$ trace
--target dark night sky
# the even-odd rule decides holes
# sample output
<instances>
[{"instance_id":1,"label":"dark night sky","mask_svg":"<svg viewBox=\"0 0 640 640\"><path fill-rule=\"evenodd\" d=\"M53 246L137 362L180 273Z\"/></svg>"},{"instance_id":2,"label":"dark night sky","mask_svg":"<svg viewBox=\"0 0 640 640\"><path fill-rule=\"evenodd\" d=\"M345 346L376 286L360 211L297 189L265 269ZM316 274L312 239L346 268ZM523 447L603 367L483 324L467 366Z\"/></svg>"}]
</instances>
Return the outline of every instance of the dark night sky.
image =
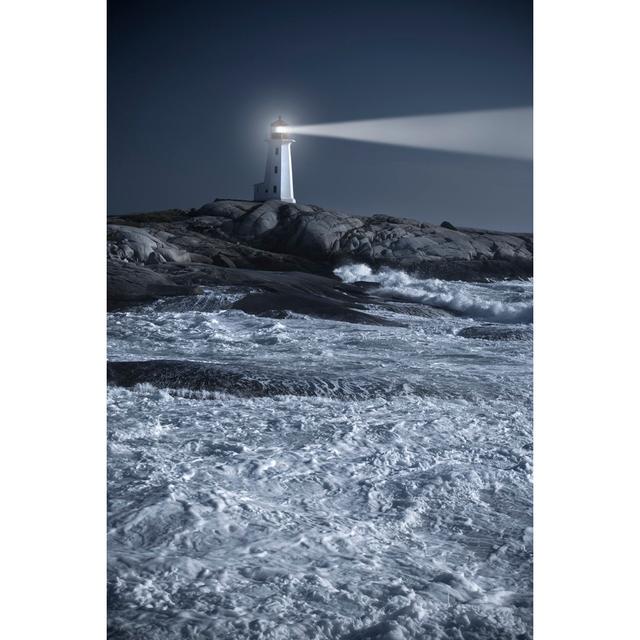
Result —
<instances>
[{"instance_id":1,"label":"dark night sky","mask_svg":"<svg viewBox=\"0 0 640 640\"><path fill-rule=\"evenodd\" d=\"M251 199L253 183L263 180L268 124L279 115L298 124L532 105L532 8L530 0L315 1L217 2L210 0L108 0L108 213L196 207L217 197ZM292 149L296 200L354 213L407 216L438 223L446 218L455 224L511 230L529 230L532 226L532 163L355 142L299 136Z\"/></svg>"}]
</instances>

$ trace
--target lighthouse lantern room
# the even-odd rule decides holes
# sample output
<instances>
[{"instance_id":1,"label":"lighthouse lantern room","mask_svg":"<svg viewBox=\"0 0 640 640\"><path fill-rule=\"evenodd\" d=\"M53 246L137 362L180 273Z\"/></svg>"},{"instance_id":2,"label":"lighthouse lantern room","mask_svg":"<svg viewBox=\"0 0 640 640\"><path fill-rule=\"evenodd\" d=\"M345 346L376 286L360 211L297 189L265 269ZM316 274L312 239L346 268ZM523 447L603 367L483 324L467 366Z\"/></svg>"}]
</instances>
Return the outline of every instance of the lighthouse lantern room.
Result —
<instances>
[{"instance_id":1,"label":"lighthouse lantern room","mask_svg":"<svg viewBox=\"0 0 640 640\"><path fill-rule=\"evenodd\" d=\"M288 123L280 117L272 123L270 136L266 141L268 145L268 151L264 182L254 185L254 201L279 200L286 202L295 203L292 172L291 145L295 140L290 136Z\"/></svg>"}]
</instances>

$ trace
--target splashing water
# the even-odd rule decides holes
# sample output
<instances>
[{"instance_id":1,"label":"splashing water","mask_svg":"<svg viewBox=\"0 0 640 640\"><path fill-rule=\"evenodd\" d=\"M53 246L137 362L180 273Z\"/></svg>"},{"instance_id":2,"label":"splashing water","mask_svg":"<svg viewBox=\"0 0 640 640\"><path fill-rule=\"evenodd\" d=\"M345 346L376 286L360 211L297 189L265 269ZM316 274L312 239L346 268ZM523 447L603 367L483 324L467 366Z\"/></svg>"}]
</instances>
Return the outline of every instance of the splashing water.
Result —
<instances>
[{"instance_id":1,"label":"splashing water","mask_svg":"<svg viewBox=\"0 0 640 640\"><path fill-rule=\"evenodd\" d=\"M113 386L108 390L109 588L109 637L165 640L177 638L256 639L438 639L458 637L478 640L532 636L531 383L531 326L522 319L531 304L531 282L508 282L479 285L416 279L401 272L353 265L337 272L346 281L366 280L375 284L372 296L406 300L381 313L406 325L402 327L358 325L293 315L281 320L250 316L228 307L237 297L225 289L108 315L110 360L172 360L213 367L282 389L272 396L237 395L228 379L223 393L203 390L195 380L188 389L160 388L144 382L128 388ZM419 315L433 304L456 312Z\"/></svg>"},{"instance_id":2,"label":"splashing water","mask_svg":"<svg viewBox=\"0 0 640 640\"><path fill-rule=\"evenodd\" d=\"M495 284L491 286L456 282L449 282L436 279L421 280L413 277L404 272L382 267L376 274L368 265L354 264L336 268L334 273L345 282L352 283L359 281L379 283L381 293L393 293L411 300L415 300L424 304L446 309L473 318L490 320L494 322L515 323L531 323L533 319L533 305L528 291L524 300L513 300L515 291L512 285L502 284L502 288L511 295L506 301L504 296L497 297L500 285Z\"/></svg>"}]
</instances>

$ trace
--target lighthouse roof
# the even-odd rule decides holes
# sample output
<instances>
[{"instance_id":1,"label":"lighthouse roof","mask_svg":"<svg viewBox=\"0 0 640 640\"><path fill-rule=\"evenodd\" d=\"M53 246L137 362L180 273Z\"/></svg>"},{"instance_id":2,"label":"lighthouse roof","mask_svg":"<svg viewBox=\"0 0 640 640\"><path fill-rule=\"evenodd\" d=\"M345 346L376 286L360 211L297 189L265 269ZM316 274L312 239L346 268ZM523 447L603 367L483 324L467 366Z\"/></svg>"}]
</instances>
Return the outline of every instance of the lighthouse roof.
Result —
<instances>
[{"instance_id":1,"label":"lighthouse roof","mask_svg":"<svg viewBox=\"0 0 640 640\"><path fill-rule=\"evenodd\" d=\"M277 120L271 123L272 128L273 127L284 126L289 126L289 123L284 120L280 115Z\"/></svg>"}]
</instances>

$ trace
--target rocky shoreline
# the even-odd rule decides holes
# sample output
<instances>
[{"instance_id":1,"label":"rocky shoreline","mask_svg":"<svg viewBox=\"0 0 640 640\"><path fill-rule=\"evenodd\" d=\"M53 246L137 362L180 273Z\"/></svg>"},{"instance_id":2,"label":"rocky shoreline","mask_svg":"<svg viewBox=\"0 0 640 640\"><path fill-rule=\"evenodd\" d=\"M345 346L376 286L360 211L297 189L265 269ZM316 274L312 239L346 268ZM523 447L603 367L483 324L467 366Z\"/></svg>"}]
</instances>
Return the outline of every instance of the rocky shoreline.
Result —
<instances>
[{"instance_id":1,"label":"rocky shoreline","mask_svg":"<svg viewBox=\"0 0 640 640\"><path fill-rule=\"evenodd\" d=\"M238 308L259 315L276 315L292 311L348 321L380 324L387 322L359 309L371 300L364 285L346 285L333 276L333 269L344 264L361 263L377 268L385 266L425 277L435 277L448 280L485 281L490 279L529 278L533 269L533 236L529 233L510 233L456 228L447 222L437 225L387 216L349 216L315 206L284 203L280 201L255 202L230 200L217 200L198 209L174 210L109 217L107 221L107 289L109 309L117 309L164 297L197 294L204 287L221 285L250 287L256 291L240 301Z\"/></svg>"}]
</instances>

